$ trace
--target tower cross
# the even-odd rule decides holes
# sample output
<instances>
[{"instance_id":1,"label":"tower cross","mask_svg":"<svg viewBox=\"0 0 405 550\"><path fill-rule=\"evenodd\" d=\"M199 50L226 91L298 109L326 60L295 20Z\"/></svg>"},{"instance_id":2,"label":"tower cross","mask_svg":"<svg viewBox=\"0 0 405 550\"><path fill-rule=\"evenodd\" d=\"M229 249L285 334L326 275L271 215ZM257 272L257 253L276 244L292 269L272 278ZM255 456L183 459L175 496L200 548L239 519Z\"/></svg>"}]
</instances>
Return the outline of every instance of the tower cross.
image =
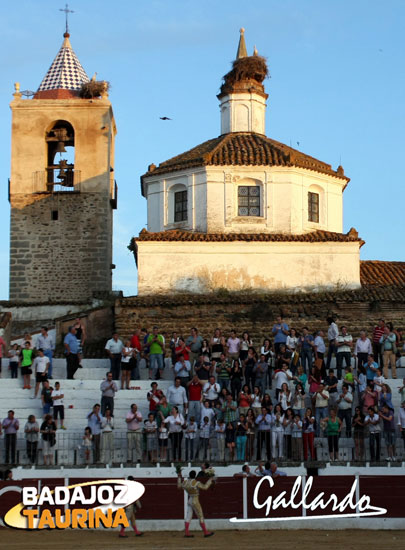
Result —
<instances>
[{"instance_id":1,"label":"tower cross","mask_svg":"<svg viewBox=\"0 0 405 550\"><path fill-rule=\"evenodd\" d=\"M69 33L68 22L68 14L70 13L74 13L74 11L73 10L69 10L69 8L68 4L66 4L64 9L59 9L59 11L65 12L66 26L66 28L65 33L67 34Z\"/></svg>"}]
</instances>

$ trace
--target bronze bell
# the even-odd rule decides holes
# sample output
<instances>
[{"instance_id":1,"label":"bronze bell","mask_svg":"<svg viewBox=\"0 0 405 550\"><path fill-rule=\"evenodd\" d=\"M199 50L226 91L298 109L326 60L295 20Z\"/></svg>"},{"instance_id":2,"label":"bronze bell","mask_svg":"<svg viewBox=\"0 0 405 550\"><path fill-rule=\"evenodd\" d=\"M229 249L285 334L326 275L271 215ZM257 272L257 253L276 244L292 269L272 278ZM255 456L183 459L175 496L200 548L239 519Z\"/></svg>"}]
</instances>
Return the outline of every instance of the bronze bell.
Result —
<instances>
[{"instance_id":1,"label":"bronze bell","mask_svg":"<svg viewBox=\"0 0 405 550\"><path fill-rule=\"evenodd\" d=\"M65 148L64 142L62 141L58 141L56 146L55 153L62 153L67 152Z\"/></svg>"},{"instance_id":2,"label":"bronze bell","mask_svg":"<svg viewBox=\"0 0 405 550\"><path fill-rule=\"evenodd\" d=\"M58 172L57 178L61 180L65 180L67 175L67 170L66 172L67 166L67 161L65 160L61 160L59 164L60 169L59 170L59 174Z\"/></svg>"}]
</instances>

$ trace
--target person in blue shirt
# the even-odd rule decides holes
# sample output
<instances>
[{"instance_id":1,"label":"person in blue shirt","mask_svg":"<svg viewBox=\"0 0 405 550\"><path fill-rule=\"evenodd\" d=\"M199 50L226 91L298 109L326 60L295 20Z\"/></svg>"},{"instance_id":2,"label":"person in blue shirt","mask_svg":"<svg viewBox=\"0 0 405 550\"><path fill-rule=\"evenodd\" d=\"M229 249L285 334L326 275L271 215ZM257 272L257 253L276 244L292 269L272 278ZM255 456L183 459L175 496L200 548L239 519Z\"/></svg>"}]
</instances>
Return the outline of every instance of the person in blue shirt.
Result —
<instances>
[{"instance_id":1,"label":"person in blue shirt","mask_svg":"<svg viewBox=\"0 0 405 550\"><path fill-rule=\"evenodd\" d=\"M300 356L301 354L301 362L304 372L310 373L312 366L314 335L310 334L307 327L304 327L302 334L299 339L299 343L301 351ZM308 368L305 366L308 365Z\"/></svg>"},{"instance_id":2,"label":"person in blue shirt","mask_svg":"<svg viewBox=\"0 0 405 550\"><path fill-rule=\"evenodd\" d=\"M369 353L367 362L364 365L366 372L367 382L371 381L372 382L373 382L375 375L376 377L377 369L379 368L377 363L374 360L374 355Z\"/></svg>"},{"instance_id":3,"label":"person in blue shirt","mask_svg":"<svg viewBox=\"0 0 405 550\"><path fill-rule=\"evenodd\" d=\"M78 354L79 350L79 343L76 337L76 330L72 325L64 339L64 343L67 365L67 379L73 379L75 373L80 366L79 363L79 358Z\"/></svg>"},{"instance_id":4,"label":"person in blue shirt","mask_svg":"<svg viewBox=\"0 0 405 550\"><path fill-rule=\"evenodd\" d=\"M276 319L276 322L272 328L272 332L274 336L274 343L275 353L278 354L280 350L280 344L286 344L287 337L289 333L289 328L287 324L283 322L283 318L279 315Z\"/></svg>"}]
</instances>

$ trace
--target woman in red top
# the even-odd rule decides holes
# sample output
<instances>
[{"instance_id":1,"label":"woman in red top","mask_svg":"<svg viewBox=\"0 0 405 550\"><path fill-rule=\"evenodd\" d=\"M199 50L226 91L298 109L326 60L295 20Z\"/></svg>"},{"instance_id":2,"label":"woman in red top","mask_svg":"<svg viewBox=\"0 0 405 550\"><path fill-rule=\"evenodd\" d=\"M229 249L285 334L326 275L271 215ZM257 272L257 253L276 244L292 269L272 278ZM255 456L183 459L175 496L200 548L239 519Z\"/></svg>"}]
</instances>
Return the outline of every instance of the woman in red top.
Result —
<instances>
[{"instance_id":1,"label":"woman in red top","mask_svg":"<svg viewBox=\"0 0 405 550\"><path fill-rule=\"evenodd\" d=\"M239 412L240 414L244 414L246 416L247 412L251 405L250 390L248 385L244 385L242 390L239 394L238 401Z\"/></svg>"},{"instance_id":2,"label":"woman in red top","mask_svg":"<svg viewBox=\"0 0 405 550\"><path fill-rule=\"evenodd\" d=\"M178 341L178 345L175 349L176 361L178 361L181 354L182 355L184 356L185 361L189 361L189 358L190 348L186 346L186 344L183 338L179 337Z\"/></svg>"}]
</instances>

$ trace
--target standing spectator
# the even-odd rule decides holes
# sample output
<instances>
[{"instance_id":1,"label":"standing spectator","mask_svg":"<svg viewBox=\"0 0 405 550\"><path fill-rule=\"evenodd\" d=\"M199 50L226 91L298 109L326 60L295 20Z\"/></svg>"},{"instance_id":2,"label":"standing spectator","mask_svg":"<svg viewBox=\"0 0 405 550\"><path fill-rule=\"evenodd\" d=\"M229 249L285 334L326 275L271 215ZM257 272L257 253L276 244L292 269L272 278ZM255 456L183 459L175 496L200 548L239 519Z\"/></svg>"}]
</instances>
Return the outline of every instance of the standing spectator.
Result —
<instances>
[{"instance_id":1,"label":"standing spectator","mask_svg":"<svg viewBox=\"0 0 405 550\"><path fill-rule=\"evenodd\" d=\"M239 393L238 398L238 403L239 413L245 414L246 415L249 408L250 408L252 400L251 398L250 389L248 385L244 385L241 392Z\"/></svg>"},{"instance_id":2,"label":"standing spectator","mask_svg":"<svg viewBox=\"0 0 405 550\"><path fill-rule=\"evenodd\" d=\"M365 418L365 424L369 429L370 460L374 462L380 460L381 437L381 432L380 417L375 411L373 407L369 407L367 416Z\"/></svg>"},{"instance_id":3,"label":"standing spectator","mask_svg":"<svg viewBox=\"0 0 405 550\"><path fill-rule=\"evenodd\" d=\"M126 340L124 346L122 350L121 359L121 390L125 389L129 390L132 373L134 370L134 379L139 379L139 372L137 360L135 356L136 352L135 348L132 347L130 340Z\"/></svg>"},{"instance_id":4,"label":"standing spectator","mask_svg":"<svg viewBox=\"0 0 405 550\"><path fill-rule=\"evenodd\" d=\"M401 403L401 407L399 408L398 415L398 425L400 433L404 443L404 449L405 447L405 401L404 399Z\"/></svg>"},{"instance_id":5,"label":"standing spectator","mask_svg":"<svg viewBox=\"0 0 405 550\"><path fill-rule=\"evenodd\" d=\"M291 406L292 398L292 394L290 390L289 386L287 383L283 383L282 386L281 390L279 394L279 402L283 411L285 411Z\"/></svg>"},{"instance_id":6,"label":"standing spectator","mask_svg":"<svg viewBox=\"0 0 405 550\"><path fill-rule=\"evenodd\" d=\"M243 372L239 360L234 360L232 366L230 375L231 391L232 396L234 400L237 400L239 394L241 390L242 384Z\"/></svg>"},{"instance_id":7,"label":"standing spectator","mask_svg":"<svg viewBox=\"0 0 405 550\"><path fill-rule=\"evenodd\" d=\"M33 362L33 366L35 374L36 382L35 391L34 396L30 397L33 399L36 399L40 385L44 383L47 379L48 368L50 363L48 357L45 356L42 348L38 349L38 354L35 358ZM49 412L47 410L46 414Z\"/></svg>"},{"instance_id":8,"label":"standing spectator","mask_svg":"<svg viewBox=\"0 0 405 550\"><path fill-rule=\"evenodd\" d=\"M268 364L264 354L260 354L260 359L255 365L253 370L255 385L260 388L261 393L264 394L266 389L266 384L268 372Z\"/></svg>"},{"instance_id":9,"label":"standing spectator","mask_svg":"<svg viewBox=\"0 0 405 550\"><path fill-rule=\"evenodd\" d=\"M11 373L11 378L14 379L18 378L18 368L20 361L20 354L21 356L20 350L18 344L14 343L8 353L9 361L9 365ZM0 369L0 374L1 372L1 367ZM1 362L1 357L0 360Z\"/></svg>"},{"instance_id":10,"label":"standing spectator","mask_svg":"<svg viewBox=\"0 0 405 550\"><path fill-rule=\"evenodd\" d=\"M215 429L217 444L217 449L218 455L217 459L223 463L225 459L225 436L226 426L223 419L219 419L215 425ZM405 427L405 421L404 423L404 429Z\"/></svg>"},{"instance_id":11,"label":"standing spectator","mask_svg":"<svg viewBox=\"0 0 405 550\"><path fill-rule=\"evenodd\" d=\"M378 414L381 419L383 423L383 434L387 450L387 454L386 461L395 461L395 429L394 410L386 404L384 404Z\"/></svg>"},{"instance_id":12,"label":"standing spectator","mask_svg":"<svg viewBox=\"0 0 405 550\"><path fill-rule=\"evenodd\" d=\"M172 457L174 463L178 460L181 461L181 446L183 434L182 427L185 423L184 418L179 412L178 406L174 406L171 411L171 415L166 418L164 422L168 427L169 435L171 441Z\"/></svg>"},{"instance_id":13,"label":"standing spectator","mask_svg":"<svg viewBox=\"0 0 405 550\"><path fill-rule=\"evenodd\" d=\"M199 459L201 449L203 449L203 460L207 460L207 455L209 459L210 442L211 430L211 425L210 420L208 416L204 416L200 424L199 439L199 445L197 454Z\"/></svg>"},{"instance_id":14,"label":"standing spectator","mask_svg":"<svg viewBox=\"0 0 405 550\"><path fill-rule=\"evenodd\" d=\"M306 397L303 385L301 383L297 383L295 390L295 393L292 399L292 404L294 415L298 415L302 421L305 414L305 401Z\"/></svg>"},{"instance_id":15,"label":"standing spectator","mask_svg":"<svg viewBox=\"0 0 405 550\"><path fill-rule=\"evenodd\" d=\"M389 385L384 383L382 386L382 389L379 396L379 405L381 409L384 405L387 405L390 409L394 410L394 407L392 403L392 393L391 389Z\"/></svg>"},{"instance_id":16,"label":"standing spectator","mask_svg":"<svg viewBox=\"0 0 405 550\"><path fill-rule=\"evenodd\" d=\"M142 455L142 414L138 410L137 404L132 404L131 407L130 412L128 412L126 416L127 432L127 463L136 462L140 463ZM135 460L133 457L133 450L135 447Z\"/></svg>"},{"instance_id":17,"label":"standing spectator","mask_svg":"<svg viewBox=\"0 0 405 550\"><path fill-rule=\"evenodd\" d=\"M262 406L262 403L263 397L259 387L254 385L253 392L250 396L250 407L253 412L255 419L260 414ZM238 411L241 413L246 415L244 416L246 416L248 411L244 412L240 410Z\"/></svg>"},{"instance_id":18,"label":"standing spectator","mask_svg":"<svg viewBox=\"0 0 405 550\"><path fill-rule=\"evenodd\" d=\"M336 344L336 340L339 334L338 327L336 323L334 318L330 316L327 319L328 325L329 325L327 334L328 342L328 352L326 368L330 369L331 362L333 354L336 354L337 349Z\"/></svg>"},{"instance_id":19,"label":"standing spectator","mask_svg":"<svg viewBox=\"0 0 405 550\"><path fill-rule=\"evenodd\" d=\"M145 421L146 444L147 460L153 462L157 462L157 423L152 412L148 416L148 420Z\"/></svg>"},{"instance_id":20,"label":"standing spectator","mask_svg":"<svg viewBox=\"0 0 405 550\"><path fill-rule=\"evenodd\" d=\"M226 425L225 434L225 439L226 447L228 448L229 452L229 458L232 463L234 461L235 447L235 430L234 425L230 422Z\"/></svg>"},{"instance_id":21,"label":"standing spectator","mask_svg":"<svg viewBox=\"0 0 405 550\"><path fill-rule=\"evenodd\" d=\"M384 333L385 323L384 319L379 319L378 324L374 328L373 332L372 339L373 354L376 361L380 366L383 366L383 355L381 351L381 347L380 340Z\"/></svg>"},{"instance_id":22,"label":"standing spectator","mask_svg":"<svg viewBox=\"0 0 405 550\"><path fill-rule=\"evenodd\" d=\"M362 401L364 392L367 386L367 381L366 370L364 366L363 365L359 365L357 370L358 374L358 376L354 377L354 379L357 384L357 388L359 403Z\"/></svg>"},{"instance_id":23,"label":"standing spectator","mask_svg":"<svg viewBox=\"0 0 405 550\"><path fill-rule=\"evenodd\" d=\"M231 370L231 364L227 360L225 354L221 354L220 359L216 366L217 377L217 381L220 386L221 391L224 388L229 389Z\"/></svg>"},{"instance_id":24,"label":"standing spectator","mask_svg":"<svg viewBox=\"0 0 405 550\"><path fill-rule=\"evenodd\" d=\"M292 456L292 428L294 421L294 415L293 411L291 407L290 407L285 411L283 424L284 432L284 443L285 455L288 460L291 460Z\"/></svg>"},{"instance_id":25,"label":"standing spectator","mask_svg":"<svg viewBox=\"0 0 405 550\"><path fill-rule=\"evenodd\" d=\"M111 462L113 458L114 446L114 435L113 437L114 421L113 416L111 410L107 408L104 416L101 423L101 460L104 465Z\"/></svg>"},{"instance_id":26,"label":"standing spectator","mask_svg":"<svg viewBox=\"0 0 405 550\"><path fill-rule=\"evenodd\" d=\"M287 324L283 322L282 316L280 315L276 317L276 322L273 326L272 333L274 336L274 343L275 353L278 354L280 353L280 345L282 344L286 345L287 337L289 334L289 328Z\"/></svg>"},{"instance_id":27,"label":"standing spectator","mask_svg":"<svg viewBox=\"0 0 405 550\"><path fill-rule=\"evenodd\" d=\"M364 460L364 442L365 422L365 418L360 406L357 406L352 420L353 435L355 446L355 460L358 461Z\"/></svg>"},{"instance_id":28,"label":"standing spectator","mask_svg":"<svg viewBox=\"0 0 405 550\"><path fill-rule=\"evenodd\" d=\"M163 421L158 429L158 442L160 454L160 460L164 463L167 459L168 435L168 430L165 423Z\"/></svg>"},{"instance_id":29,"label":"standing spectator","mask_svg":"<svg viewBox=\"0 0 405 550\"><path fill-rule=\"evenodd\" d=\"M283 363L283 365L281 369L276 370L274 374L273 375L273 379L275 380L276 384L276 398L278 401L278 397L281 390L282 386L283 383L287 383L289 385L290 380L294 379L293 378L292 374L288 367L288 363Z\"/></svg>"},{"instance_id":30,"label":"standing spectator","mask_svg":"<svg viewBox=\"0 0 405 550\"><path fill-rule=\"evenodd\" d=\"M23 378L23 389L31 389L30 381L30 377L32 373L32 369L31 369L33 361L33 350L30 346L30 342L25 340L24 347L21 352L21 371Z\"/></svg>"},{"instance_id":31,"label":"standing spectator","mask_svg":"<svg viewBox=\"0 0 405 550\"><path fill-rule=\"evenodd\" d=\"M373 381L374 383L374 388L378 395L378 402L380 398L380 394L385 383L385 378L382 374L382 372L381 368L378 368L376 374Z\"/></svg>"},{"instance_id":32,"label":"standing spectator","mask_svg":"<svg viewBox=\"0 0 405 550\"><path fill-rule=\"evenodd\" d=\"M346 438L351 438L352 412L353 396L348 390L348 386L345 384L343 384L342 389L342 393L340 394L337 402L338 406L338 416L341 421L345 421Z\"/></svg>"},{"instance_id":33,"label":"standing spectator","mask_svg":"<svg viewBox=\"0 0 405 550\"><path fill-rule=\"evenodd\" d=\"M326 376L326 368L324 360L326 349L324 338L324 332L320 329L316 334L316 335L312 344L315 360L315 364L320 368L322 377L325 378Z\"/></svg>"},{"instance_id":34,"label":"standing spectator","mask_svg":"<svg viewBox=\"0 0 405 550\"><path fill-rule=\"evenodd\" d=\"M294 375L295 375L299 359L298 346L299 348L299 338L297 332L295 328L291 328L287 337L286 342L286 347L287 351L291 354L291 358L290 369Z\"/></svg>"},{"instance_id":35,"label":"standing spectator","mask_svg":"<svg viewBox=\"0 0 405 550\"><path fill-rule=\"evenodd\" d=\"M298 461L302 461L302 422L301 418L299 414L295 414L294 419L292 426L292 459Z\"/></svg>"},{"instance_id":36,"label":"standing spectator","mask_svg":"<svg viewBox=\"0 0 405 550\"><path fill-rule=\"evenodd\" d=\"M400 397L401 403L405 401L405 378L403 378L403 384L398 390L399 394L400 392Z\"/></svg>"},{"instance_id":37,"label":"standing spectator","mask_svg":"<svg viewBox=\"0 0 405 550\"><path fill-rule=\"evenodd\" d=\"M179 337L178 340L178 344L176 348L175 349L175 354L176 357L175 360L176 363L180 355L184 356L185 360L189 361L190 357L190 348L186 346L185 340L181 337Z\"/></svg>"},{"instance_id":38,"label":"standing spectator","mask_svg":"<svg viewBox=\"0 0 405 550\"><path fill-rule=\"evenodd\" d=\"M225 339L222 335L221 331L218 327L215 331L213 336L210 341L211 355L211 359L214 359L219 360L221 353L224 353L225 351L226 344Z\"/></svg>"},{"instance_id":39,"label":"standing spectator","mask_svg":"<svg viewBox=\"0 0 405 550\"><path fill-rule=\"evenodd\" d=\"M237 412L238 406L236 402L232 399L232 395L228 394L226 398L226 401L222 408L223 417L226 424L231 423L235 426L236 421L238 417L238 413Z\"/></svg>"},{"instance_id":40,"label":"standing spectator","mask_svg":"<svg viewBox=\"0 0 405 550\"><path fill-rule=\"evenodd\" d=\"M44 461L44 465L53 465L53 454L52 449L56 443L56 432L57 428L55 422L50 414L46 414L43 422L40 428L40 432L42 435L42 448Z\"/></svg>"},{"instance_id":41,"label":"standing spectator","mask_svg":"<svg viewBox=\"0 0 405 550\"><path fill-rule=\"evenodd\" d=\"M329 408L337 408L338 392L338 380L334 374L334 369L329 369L329 373L325 380L325 387L329 394Z\"/></svg>"},{"instance_id":42,"label":"standing spectator","mask_svg":"<svg viewBox=\"0 0 405 550\"><path fill-rule=\"evenodd\" d=\"M242 363L244 370L245 384L249 385L250 391L252 391L254 387L255 383L255 374L254 369L257 362L257 356L254 348L249 348L247 357Z\"/></svg>"},{"instance_id":43,"label":"standing spectator","mask_svg":"<svg viewBox=\"0 0 405 550\"><path fill-rule=\"evenodd\" d=\"M171 409L171 405L168 402L166 396L163 395L156 409L156 417L158 426L160 427L164 421L170 414Z\"/></svg>"},{"instance_id":44,"label":"standing spectator","mask_svg":"<svg viewBox=\"0 0 405 550\"><path fill-rule=\"evenodd\" d=\"M216 359L212 359L210 363L206 361L202 355L200 358L195 364L194 368L194 372L200 380L204 381L208 381L209 377L216 372L216 363L217 365Z\"/></svg>"},{"instance_id":45,"label":"standing spectator","mask_svg":"<svg viewBox=\"0 0 405 550\"><path fill-rule=\"evenodd\" d=\"M84 435L82 437L82 441L84 449L85 460L86 464L90 464L91 450L93 443L93 439L91 429L90 427L86 427L84 431Z\"/></svg>"},{"instance_id":46,"label":"standing spectator","mask_svg":"<svg viewBox=\"0 0 405 550\"><path fill-rule=\"evenodd\" d=\"M19 420L14 417L14 411L9 409L7 416L2 423L2 427L4 431L5 437L5 464L9 464L9 459L11 456L11 463L14 464L16 463L16 448L17 432L19 429Z\"/></svg>"},{"instance_id":47,"label":"standing spectator","mask_svg":"<svg viewBox=\"0 0 405 550\"><path fill-rule=\"evenodd\" d=\"M147 339L147 343L149 347L149 378L157 380L161 377L163 371L164 365L163 358L165 351L165 341L163 335L159 333L157 325L155 326L153 328L152 334L149 335Z\"/></svg>"},{"instance_id":48,"label":"standing spectator","mask_svg":"<svg viewBox=\"0 0 405 550\"><path fill-rule=\"evenodd\" d=\"M52 392L53 410L53 417L57 425L57 420L59 415L60 425L60 429L66 430L66 428L64 425L64 395L60 388L60 383L55 381L55 388Z\"/></svg>"},{"instance_id":49,"label":"standing spectator","mask_svg":"<svg viewBox=\"0 0 405 550\"><path fill-rule=\"evenodd\" d=\"M203 358L203 362L205 362L209 363L211 355L209 344L208 340L204 339L202 343L202 345L200 359Z\"/></svg>"},{"instance_id":50,"label":"standing spectator","mask_svg":"<svg viewBox=\"0 0 405 550\"><path fill-rule=\"evenodd\" d=\"M207 415L210 421L210 424L214 424L215 419L216 417L216 413L214 409L210 406L210 402L207 400L205 400L201 409L201 419L203 419Z\"/></svg>"},{"instance_id":51,"label":"standing spectator","mask_svg":"<svg viewBox=\"0 0 405 550\"><path fill-rule=\"evenodd\" d=\"M396 370L396 335L390 330L389 326L384 326L384 332L380 339L381 350L383 355L384 373L385 378L388 378L388 369L389 365L391 366L392 378L397 379Z\"/></svg>"},{"instance_id":52,"label":"standing spectator","mask_svg":"<svg viewBox=\"0 0 405 550\"><path fill-rule=\"evenodd\" d=\"M262 412L256 419L256 425L258 426L257 439L257 453L256 460L259 461L261 460L261 456L263 444L265 444L266 454L267 460L270 460L271 456L270 440L271 426L272 422L272 418L267 409L263 406Z\"/></svg>"},{"instance_id":53,"label":"standing spectator","mask_svg":"<svg viewBox=\"0 0 405 550\"><path fill-rule=\"evenodd\" d=\"M272 457L277 459L277 448L278 450L278 457L283 458L284 429L284 415L280 405L277 403L271 416L272 420L271 429L272 445L271 443L272 453Z\"/></svg>"},{"instance_id":54,"label":"standing spectator","mask_svg":"<svg viewBox=\"0 0 405 550\"><path fill-rule=\"evenodd\" d=\"M130 346L133 351L132 357L131 355L130 364L132 361L131 379L136 380L140 378L140 374L139 369L142 356L142 352L141 333L140 329L136 329L130 340Z\"/></svg>"},{"instance_id":55,"label":"standing spectator","mask_svg":"<svg viewBox=\"0 0 405 550\"><path fill-rule=\"evenodd\" d=\"M304 371L309 373L312 366L312 359L314 338L312 334L310 334L307 327L303 327L302 334L299 338L299 344L301 352L301 363L303 367Z\"/></svg>"},{"instance_id":56,"label":"standing spectator","mask_svg":"<svg viewBox=\"0 0 405 550\"><path fill-rule=\"evenodd\" d=\"M314 443L314 437L316 425L316 421L314 416L312 414L312 409L307 407L303 422L303 427L302 425L303 433L303 445L304 461L308 461L308 449L310 454L311 460L316 460L315 450Z\"/></svg>"},{"instance_id":57,"label":"standing spectator","mask_svg":"<svg viewBox=\"0 0 405 550\"><path fill-rule=\"evenodd\" d=\"M271 344L270 339L266 338L265 338L263 342L263 344L261 348L260 353L264 355L267 363L268 363L268 377L269 381L268 386L271 390L272 386L272 364L274 355Z\"/></svg>"},{"instance_id":58,"label":"standing spectator","mask_svg":"<svg viewBox=\"0 0 405 550\"><path fill-rule=\"evenodd\" d=\"M307 375L304 371L303 367L300 364L297 369L297 375L293 377L295 386L299 383L303 384L302 385L304 390L305 390L308 379Z\"/></svg>"},{"instance_id":59,"label":"standing spectator","mask_svg":"<svg viewBox=\"0 0 405 550\"><path fill-rule=\"evenodd\" d=\"M191 367L193 370L194 364L200 355L202 347L203 339L199 334L197 328L191 328L191 333L189 337L188 337L186 341L186 345L190 350L190 356L189 360L190 360Z\"/></svg>"},{"instance_id":60,"label":"standing spectator","mask_svg":"<svg viewBox=\"0 0 405 550\"><path fill-rule=\"evenodd\" d=\"M256 426L255 424L256 416L252 409L248 409L246 417L247 429L246 436L247 434L246 451L246 460L249 461L254 460L255 431Z\"/></svg>"},{"instance_id":61,"label":"standing spectator","mask_svg":"<svg viewBox=\"0 0 405 550\"><path fill-rule=\"evenodd\" d=\"M354 349L354 355L357 359L357 366L363 366L367 361L369 355L372 354L372 347L370 339L368 338L365 330L360 331L360 336L357 340Z\"/></svg>"},{"instance_id":62,"label":"standing spectator","mask_svg":"<svg viewBox=\"0 0 405 550\"><path fill-rule=\"evenodd\" d=\"M45 415L50 414L50 410L53 404L52 396L53 388L50 387L48 379L43 382L43 388L41 392L41 398L43 409L43 414Z\"/></svg>"},{"instance_id":63,"label":"standing spectator","mask_svg":"<svg viewBox=\"0 0 405 550\"><path fill-rule=\"evenodd\" d=\"M188 415L190 418L193 417L196 423L199 424L201 419L201 402L202 398L204 381L200 380L197 375L194 375L191 381L188 382Z\"/></svg>"},{"instance_id":64,"label":"standing spectator","mask_svg":"<svg viewBox=\"0 0 405 550\"><path fill-rule=\"evenodd\" d=\"M170 340L169 345L171 352L171 358L172 366L174 366L177 360L176 352L176 348L179 347L179 337L177 333L178 332L172 332L172 334Z\"/></svg>"},{"instance_id":65,"label":"standing spectator","mask_svg":"<svg viewBox=\"0 0 405 550\"><path fill-rule=\"evenodd\" d=\"M339 436L341 429L342 424L341 420L337 417L335 408L330 410L330 416L325 418L323 422L326 426L326 432L328 441L329 453L331 462L332 461L338 460L339 450Z\"/></svg>"},{"instance_id":66,"label":"standing spectator","mask_svg":"<svg viewBox=\"0 0 405 550\"><path fill-rule=\"evenodd\" d=\"M7 346L5 341L0 335L0 376L1 378L2 364L2 358L6 356L7 352Z\"/></svg>"},{"instance_id":67,"label":"standing spectator","mask_svg":"<svg viewBox=\"0 0 405 550\"><path fill-rule=\"evenodd\" d=\"M151 391L147 393L147 399L149 403L149 413L152 413L155 417L157 413L157 409L160 402L163 396L163 392L158 387L158 383L155 381L151 383Z\"/></svg>"},{"instance_id":68,"label":"standing spectator","mask_svg":"<svg viewBox=\"0 0 405 550\"><path fill-rule=\"evenodd\" d=\"M76 336L76 329L72 325L64 339L64 345L66 357L67 367L67 379L73 379L75 373L79 367L79 355L78 357L79 349L79 342Z\"/></svg>"},{"instance_id":69,"label":"standing spectator","mask_svg":"<svg viewBox=\"0 0 405 550\"><path fill-rule=\"evenodd\" d=\"M36 347L43 350L45 356L48 358L49 362L48 375L48 379L52 379L53 353L55 349L55 344L54 340L48 333L48 329L45 325L41 329L41 333L37 339Z\"/></svg>"},{"instance_id":70,"label":"standing spectator","mask_svg":"<svg viewBox=\"0 0 405 550\"><path fill-rule=\"evenodd\" d=\"M247 432L248 428L246 420L245 415L241 414L237 423L236 432L236 445L237 461L244 461L245 459L247 438Z\"/></svg>"},{"instance_id":71,"label":"standing spectator","mask_svg":"<svg viewBox=\"0 0 405 550\"><path fill-rule=\"evenodd\" d=\"M378 363L374 361L374 356L373 354L369 354L367 359L366 370L367 383L372 382L373 382L377 372L378 367Z\"/></svg>"},{"instance_id":72,"label":"standing spectator","mask_svg":"<svg viewBox=\"0 0 405 550\"><path fill-rule=\"evenodd\" d=\"M250 337L248 332L245 331L242 336L242 338L240 342L240 347L239 358L241 362L247 359L249 347L250 349L253 345L253 343Z\"/></svg>"},{"instance_id":73,"label":"standing spectator","mask_svg":"<svg viewBox=\"0 0 405 550\"><path fill-rule=\"evenodd\" d=\"M337 352L336 354L337 358L337 376L340 381L342 374L342 369L343 361L345 361L346 366L351 367L351 351L353 340L352 336L347 332L347 328L344 326L341 327L341 334L339 334L336 340Z\"/></svg>"},{"instance_id":74,"label":"standing spectator","mask_svg":"<svg viewBox=\"0 0 405 550\"><path fill-rule=\"evenodd\" d=\"M26 449L27 455L32 465L36 463L38 442L39 436L39 426L36 420L34 415L30 414L28 417L27 423L25 425L24 430L26 441Z\"/></svg>"},{"instance_id":75,"label":"standing spectator","mask_svg":"<svg viewBox=\"0 0 405 550\"><path fill-rule=\"evenodd\" d=\"M113 375L111 371L106 373L106 379L100 383L101 399L101 415L104 416L106 408L109 408L113 415L114 409L114 400L115 394L118 390L117 386L113 379Z\"/></svg>"},{"instance_id":76,"label":"standing spectator","mask_svg":"<svg viewBox=\"0 0 405 550\"><path fill-rule=\"evenodd\" d=\"M118 333L114 333L111 339L108 340L106 344L105 349L110 359L111 367L110 369L112 373L114 380L119 380L120 376L120 369L121 365L122 353L124 346L123 342L119 338Z\"/></svg>"},{"instance_id":77,"label":"standing spectator","mask_svg":"<svg viewBox=\"0 0 405 550\"><path fill-rule=\"evenodd\" d=\"M188 460L193 461L194 457L194 444L197 432L197 423L194 416L190 416L186 426L185 433L185 460L188 461Z\"/></svg>"},{"instance_id":78,"label":"standing spectator","mask_svg":"<svg viewBox=\"0 0 405 550\"><path fill-rule=\"evenodd\" d=\"M240 340L236 335L236 331L232 329L231 334L226 343L227 349L227 355L229 359L239 359L240 345Z\"/></svg>"},{"instance_id":79,"label":"standing spectator","mask_svg":"<svg viewBox=\"0 0 405 550\"><path fill-rule=\"evenodd\" d=\"M166 397L168 402L171 406L176 406L181 414L187 414L187 409L188 401L185 388L181 386L181 379L177 376L174 381L174 385L172 385L168 388Z\"/></svg>"},{"instance_id":80,"label":"standing spectator","mask_svg":"<svg viewBox=\"0 0 405 550\"><path fill-rule=\"evenodd\" d=\"M371 407L374 409L378 402L378 393L374 388L374 383L370 381L367 384L367 385L366 389L363 395L363 414L367 416L369 407Z\"/></svg>"},{"instance_id":81,"label":"standing spectator","mask_svg":"<svg viewBox=\"0 0 405 550\"><path fill-rule=\"evenodd\" d=\"M204 398L208 400L209 401L211 405L213 405L217 402L219 394L221 390L220 384L216 382L214 376L210 376L209 380L203 387L203 392Z\"/></svg>"},{"instance_id":82,"label":"standing spectator","mask_svg":"<svg viewBox=\"0 0 405 550\"><path fill-rule=\"evenodd\" d=\"M190 376L191 368L190 361L186 361L184 358L184 355L180 355L177 361L174 366L174 371L175 377L179 377L180 379L181 386L187 390L187 386L190 380Z\"/></svg>"},{"instance_id":83,"label":"standing spectator","mask_svg":"<svg viewBox=\"0 0 405 550\"><path fill-rule=\"evenodd\" d=\"M100 413L100 404L95 404L91 412L87 416L88 426L91 430L92 437L93 451L93 463L100 463L100 449L101 431L103 419L102 415Z\"/></svg>"},{"instance_id":84,"label":"standing spectator","mask_svg":"<svg viewBox=\"0 0 405 550\"><path fill-rule=\"evenodd\" d=\"M78 362L80 366L83 356L83 350L86 339L86 328L84 324L80 318L79 317L75 319L74 325L73 325L76 331L76 337L78 341Z\"/></svg>"},{"instance_id":85,"label":"standing spectator","mask_svg":"<svg viewBox=\"0 0 405 550\"><path fill-rule=\"evenodd\" d=\"M316 391L314 396L315 408L316 430L316 437L320 437L321 420L328 417L328 413L329 393L325 388L324 384L321 382L318 387L317 391Z\"/></svg>"}]
</instances>

